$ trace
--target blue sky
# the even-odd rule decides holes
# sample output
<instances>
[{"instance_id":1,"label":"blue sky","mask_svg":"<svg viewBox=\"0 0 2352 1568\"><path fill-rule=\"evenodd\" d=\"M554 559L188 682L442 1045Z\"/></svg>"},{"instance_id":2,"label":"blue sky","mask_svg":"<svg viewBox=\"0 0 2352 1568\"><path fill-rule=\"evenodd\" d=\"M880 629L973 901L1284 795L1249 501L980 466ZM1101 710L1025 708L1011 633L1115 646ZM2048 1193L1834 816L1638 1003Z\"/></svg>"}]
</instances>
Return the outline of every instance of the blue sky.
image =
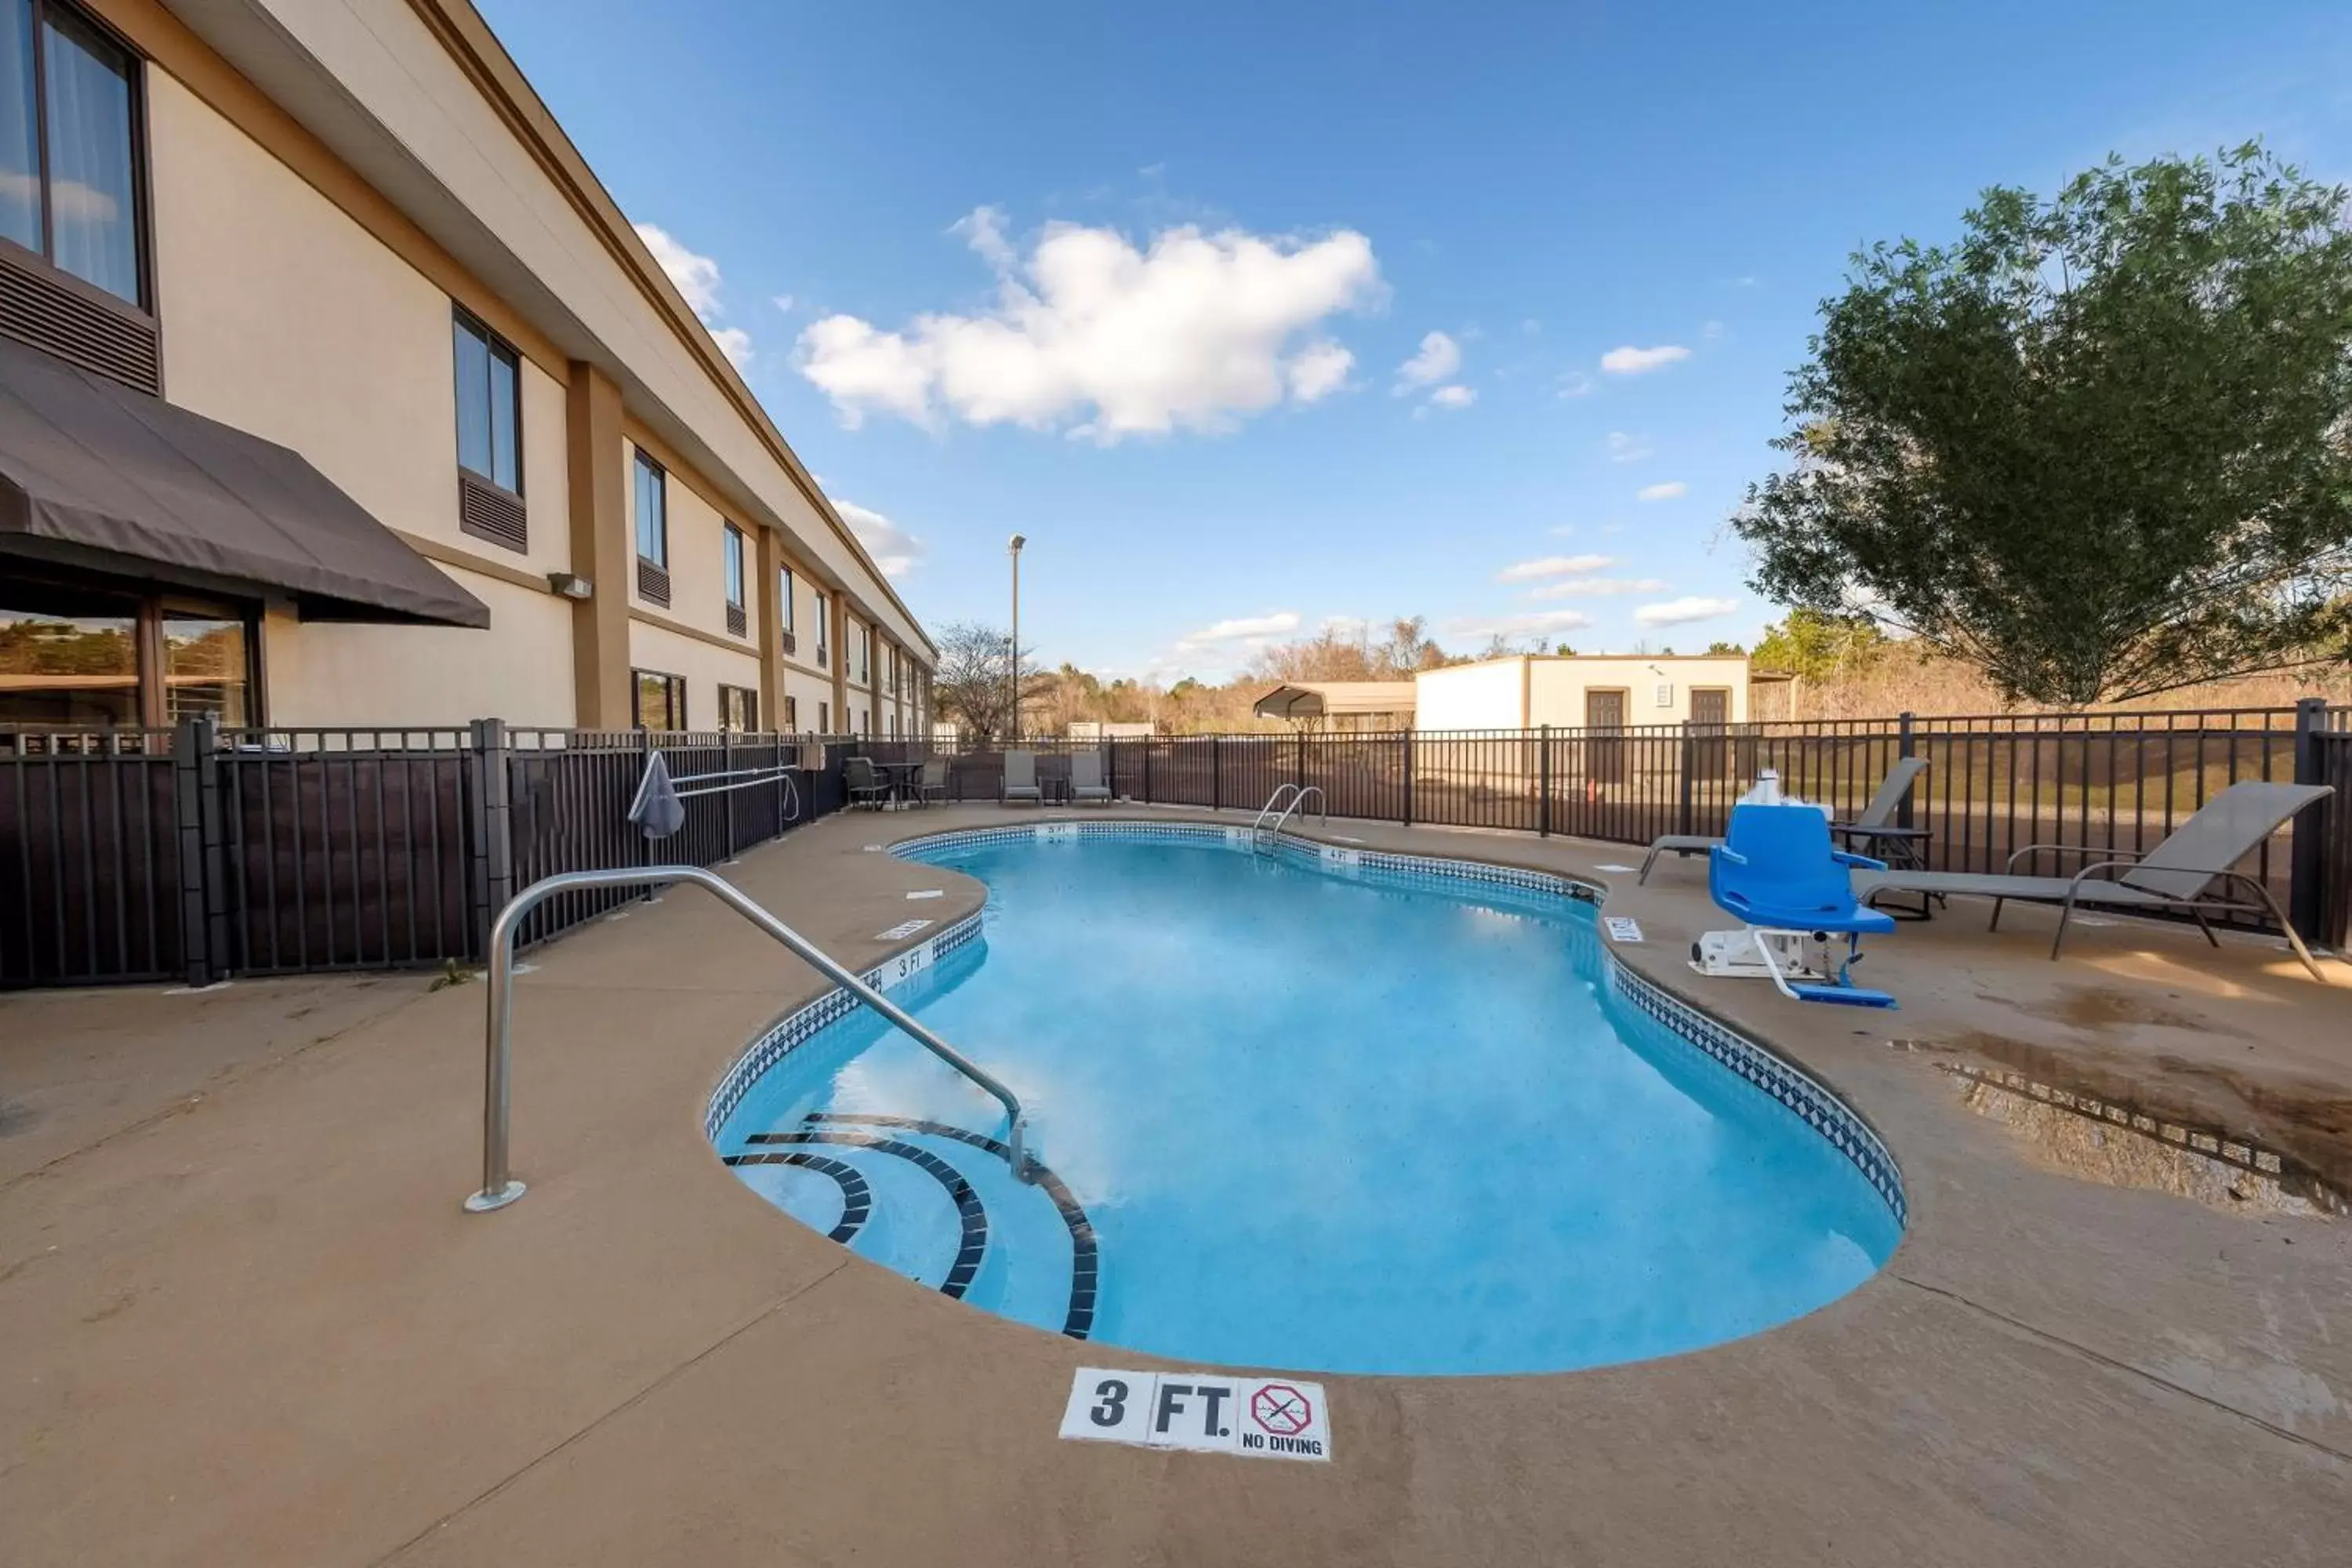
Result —
<instances>
[{"instance_id":1,"label":"blue sky","mask_svg":"<svg viewBox=\"0 0 2352 1568\"><path fill-rule=\"evenodd\" d=\"M778 422L928 622L1004 618L1007 534L1024 531L1024 643L1107 674L1223 677L1263 638L1306 635L1328 619L1424 615L1448 647L1470 652L1498 628L1598 651L1748 639L1778 612L1755 595L1724 517L1773 461L1785 377L1854 247L1883 237L1947 237L1980 187L2004 182L2045 190L2105 155L2208 151L2256 134L2318 175L2352 175L2352 16L2340 4L2183 5L768 5L741 0L483 0L487 16L634 221L643 225Z\"/></svg>"}]
</instances>

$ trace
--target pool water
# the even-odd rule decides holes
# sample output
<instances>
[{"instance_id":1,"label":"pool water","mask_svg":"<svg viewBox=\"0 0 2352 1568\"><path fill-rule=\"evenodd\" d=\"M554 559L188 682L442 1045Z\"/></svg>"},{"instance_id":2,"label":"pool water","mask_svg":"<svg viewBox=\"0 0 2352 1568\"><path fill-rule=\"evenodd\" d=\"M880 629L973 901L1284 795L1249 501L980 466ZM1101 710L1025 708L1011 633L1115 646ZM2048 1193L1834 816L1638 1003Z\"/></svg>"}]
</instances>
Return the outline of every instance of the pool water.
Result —
<instances>
[{"instance_id":1,"label":"pool water","mask_svg":"<svg viewBox=\"0 0 2352 1568\"><path fill-rule=\"evenodd\" d=\"M756 1081L717 1134L740 1175L795 1217L923 1283L1035 1326L1186 1361L1303 1371L1453 1374L1562 1370L1669 1354L1751 1333L1823 1306L1869 1278L1898 1243L1900 1222L1853 1163L1801 1118L1613 992L1590 905L1549 893L1322 868L1220 841L1090 837L957 844L909 852L985 882L984 931L891 994L1011 1087L1028 1109L1032 1148L1055 1179L1025 1187L983 1145L1004 1133L1002 1108L862 1008L812 1036Z\"/></svg>"}]
</instances>

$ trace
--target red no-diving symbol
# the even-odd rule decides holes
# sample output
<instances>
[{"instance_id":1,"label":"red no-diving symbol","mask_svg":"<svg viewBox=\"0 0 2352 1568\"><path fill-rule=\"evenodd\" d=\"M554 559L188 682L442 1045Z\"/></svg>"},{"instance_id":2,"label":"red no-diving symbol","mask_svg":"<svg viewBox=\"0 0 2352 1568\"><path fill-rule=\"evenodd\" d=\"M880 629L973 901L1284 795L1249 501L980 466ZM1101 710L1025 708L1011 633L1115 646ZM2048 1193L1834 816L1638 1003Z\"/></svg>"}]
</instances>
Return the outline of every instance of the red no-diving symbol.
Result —
<instances>
[{"instance_id":1,"label":"red no-diving symbol","mask_svg":"<svg viewBox=\"0 0 2352 1568\"><path fill-rule=\"evenodd\" d=\"M1268 1383L1253 1394L1250 1408L1251 1416L1265 1431L1276 1436L1293 1436L1305 1430L1313 1421L1312 1405L1302 1392L1287 1384Z\"/></svg>"}]
</instances>

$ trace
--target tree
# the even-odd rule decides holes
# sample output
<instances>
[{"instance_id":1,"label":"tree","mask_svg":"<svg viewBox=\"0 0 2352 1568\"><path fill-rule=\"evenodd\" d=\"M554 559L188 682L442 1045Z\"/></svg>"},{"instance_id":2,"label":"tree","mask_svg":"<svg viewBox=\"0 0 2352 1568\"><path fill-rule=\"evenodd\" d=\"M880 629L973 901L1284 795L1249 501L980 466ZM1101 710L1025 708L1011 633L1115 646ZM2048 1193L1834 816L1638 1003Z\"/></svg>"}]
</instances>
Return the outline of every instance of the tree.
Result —
<instances>
[{"instance_id":1,"label":"tree","mask_svg":"<svg viewBox=\"0 0 2352 1568\"><path fill-rule=\"evenodd\" d=\"M1739 643L1718 639L1710 643L1706 650L1706 657L1743 657L1747 651Z\"/></svg>"},{"instance_id":2,"label":"tree","mask_svg":"<svg viewBox=\"0 0 2352 1568\"><path fill-rule=\"evenodd\" d=\"M982 742L996 737L1010 726L1013 697L1010 677L1012 647L1009 633L980 623L957 622L940 627L936 641L940 654L933 682L934 710ZM1024 652L1021 672L1024 706L1042 698L1050 690L1054 678L1043 674Z\"/></svg>"},{"instance_id":3,"label":"tree","mask_svg":"<svg viewBox=\"0 0 2352 1568\"><path fill-rule=\"evenodd\" d=\"M1864 666L1888 642L1885 633L1867 616L1829 615L1801 606L1792 610L1783 621L1768 626L1754 652L1753 663L1761 668L1818 680Z\"/></svg>"},{"instance_id":4,"label":"tree","mask_svg":"<svg viewBox=\"0 0 2352 1568\"><path fill-rule=\"evenodd\" d=\"M2009 698L2075 705L2143 696L2200 681L2309 661L2322 646L2352 638L2352 249L2346 190L2315 184L2251 143L2209 161L2164 159L2129 169L2113 158L2044 202L2020 189L1989 189L1950 247L1883 244L1856 255L1845 294L1826 302L1810 361L1790 378L1789 433L1774 443L1793 466L1752 486L1734 526L1757 552L1756 589L1782 603L1828 616L1870 616L1978 666Z\"/></svg>"}]
</instances>

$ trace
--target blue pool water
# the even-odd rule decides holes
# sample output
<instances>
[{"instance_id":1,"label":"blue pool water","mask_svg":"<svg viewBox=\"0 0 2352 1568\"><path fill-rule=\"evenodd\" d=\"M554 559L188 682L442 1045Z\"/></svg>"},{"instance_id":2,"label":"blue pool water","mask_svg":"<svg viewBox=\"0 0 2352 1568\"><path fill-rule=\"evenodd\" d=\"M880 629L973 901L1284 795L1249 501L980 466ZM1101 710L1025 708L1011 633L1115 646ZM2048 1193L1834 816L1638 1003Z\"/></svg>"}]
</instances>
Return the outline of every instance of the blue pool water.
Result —
<instances>
[{"instance_id":1,"label":"blue pool water","mask_svg":"<svg viewBox=\"0 0 2352 1568\"><path fill-rule=\"evenodd\" d=\"M982 1143L1004 1133L1000 1107L863 1009L812 1036L755 1082L716 1136L740 1176L795 1217L925 1284L1035 1326L1186 1361L1307 1371L1456 1374L1568 1369L1674 1353L1755 1331L1822 1306L1867 1279L1897 1245L1899 1222L1856 1166L1803 1120L1613 993L1590 906L1543 892L1326 870L1212 842L1090 837L913 849L988 885L984 932L891 994L1010 1085L1029 1109L1033 1148L1055 1180L1023 1186Z\"/></svg>"}]
</instances>

